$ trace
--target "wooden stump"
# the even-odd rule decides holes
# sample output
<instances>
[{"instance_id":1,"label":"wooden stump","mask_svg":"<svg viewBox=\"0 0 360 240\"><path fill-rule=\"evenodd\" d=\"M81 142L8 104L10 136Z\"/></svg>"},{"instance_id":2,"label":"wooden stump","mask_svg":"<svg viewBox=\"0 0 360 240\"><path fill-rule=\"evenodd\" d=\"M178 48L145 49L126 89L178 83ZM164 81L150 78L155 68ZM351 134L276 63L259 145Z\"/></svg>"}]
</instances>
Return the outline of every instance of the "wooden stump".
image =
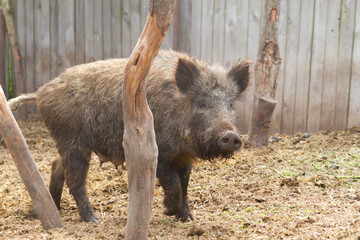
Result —
<instances>
[{"instance_id":1,"label":"wooden stump","mask_svg":"<svg viewBox=\"0 0 360 240\"><path fill-rule=\"evenodd\" d=\"M249 145L257 147L262 146L266 146L268 143L270 125L273 112L277 103L275 96L277 85L277 79L281 64L281 60L280 56L279 47L277 43L278 29L278 23L280 8L280 0L267 0L265 5L264 12L262 35L258 53L258 59L255 65L254 77L255 79L255 88L254 101L251 121L245 145Z\"/></svg>"},{"instance_id":2,"label":"wooden stump","mask_svg":"<svg viewBox=\"0 0 360 240\"><path fill-rule=\"evenodd\" d=\"M26 143L24 138L18 125L7 103L2 87L0 85L0 133L2 136L19 172L20 176L26 187L33 202L35 211L41 222L43 227L46 229L57 227L64 227L64 226L59 213L51 196L40 173L37 168Z\"/></svg>"}]
</instances>

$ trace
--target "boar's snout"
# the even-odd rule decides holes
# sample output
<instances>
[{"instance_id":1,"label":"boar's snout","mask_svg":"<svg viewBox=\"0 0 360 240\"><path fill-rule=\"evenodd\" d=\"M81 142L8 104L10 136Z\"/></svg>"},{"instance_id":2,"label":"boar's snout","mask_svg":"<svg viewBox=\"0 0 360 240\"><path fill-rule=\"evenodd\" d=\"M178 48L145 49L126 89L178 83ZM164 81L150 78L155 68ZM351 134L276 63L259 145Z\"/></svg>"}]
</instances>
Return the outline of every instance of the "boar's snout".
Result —
<instances>
[{"instance_id":1,"label":"boar's snout","mask_svg":"<svg viewBox=\"0 0 360 240\"><path fill-rule=\"evenodd\" d=\"M242 143L241 139L239 135L232 131L228 131L219 139L218 144L219 147L222 151L227 152L232 152L240 148L242 144Z\"/></svg>"}]
</instances>

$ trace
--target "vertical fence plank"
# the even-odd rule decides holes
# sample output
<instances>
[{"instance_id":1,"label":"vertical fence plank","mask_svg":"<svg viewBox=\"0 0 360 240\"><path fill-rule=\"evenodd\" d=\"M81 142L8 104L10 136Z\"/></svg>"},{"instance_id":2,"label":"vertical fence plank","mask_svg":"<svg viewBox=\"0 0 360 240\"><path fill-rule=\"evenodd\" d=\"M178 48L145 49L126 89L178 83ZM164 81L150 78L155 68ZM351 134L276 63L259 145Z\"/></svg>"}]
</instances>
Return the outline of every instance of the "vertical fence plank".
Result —
<instances>
[{"instance_id":1,"label":"vertical fence plank","mask_svg":"<svg viewBox=\"0 0 360 240\"><path fill-rule=\"evenodd\" d=\"M111 27L112 35L111 33L112 51L112 57L115 58L120 58L121 56L121 48L122 44L121 37L121 22L122 24L121 16L121 5L120 1L116 0L112 0L111 13Z\"/></svg>"},{"instance_id":2,"label":"vertical fence plank","mask_svg":"<svg viewBox=\"0 0 360 240\"><path fill-rule=\"evenodd\" d=\"M1 11L0 12L0 84L2 87L4 91L6 98L9 99L9 90L6 86L7 79L6 78L6 71L8 71L6 63L6 57L7 53L6 44L6 26L4 17Z\"/></svg>"},{"instance_id":3,"label":"vertical fence plank","mask_svg":"<svg viewBox=\"0 0 360 240\"><path fill-rule=\"evenodd\" d=\"M68 12L66 8L66 1L68 0L59 0L58 3L58 32L59 30L58 37L58 50L57 48L58 56L58 70L60 74L65 68L70 67L70 63L67 58L66 53L66 40L68 20Z\"/></svg>"},{"instance_id":4,"label":"vertical fence plank","mask_svg":"<svg viewBox=\"0 0 360 240\"><path fill-rule=\"evenodd\" d=\"M358 0L356 3L356 15L354 31L354 40L352 60L352 64L351 68L352 70L351 74L350 95L349 101L348 120L348 127L356 126L360 126L360 99L359 95L360 91L360 38L360 3Z\"/></svg>"},{"instance_id":5,"label":"vertical fence plank","mask_svg":"<svg viewBox=\"0 0 360 240\"><path fill-rule=\"evenodd\" d=\"M59 69L59 61L60 61L58 53L59 45L59 10L58 1L60 0L53 0L51 1L50 2L50 78L53 79L59 75L61 71L61 69ZM29 8L27 8L27 16L28 14ZM26 2L30 2L32 1L28 1Z\"/></svg>"},{"instance_id":6,"label":"vertical fence plank","mask_svg":"<svg viewBox=\"0 0 360 240\"><path fill-rule=\"evenodd\" d=\"M96 1L96 0L93 2L94 6L94 13L93 18L94 26L93 24L94 30L93 28L94 34L94 43L93 48L94 56L95 60L100 60L104 58L104 54L103 31L103 10L102 12L103 5L103 1Z\"/></svg>"},{"instance_id":7,"label":"vertical fence plank","mask_svg":"<svg viewBox=\"0 0 360 240\"><path fill-rule=\"evenodd\" d=\"M324 67L324 71L322 91L321 107L320 116L320 130L330 129L334 129L335 104L336 98L336 84L338 60L339 29L339 25L341 5L341 1L335 0L329 0L328 3L328 8L326 28L326 34Z\"/></svg>"},{"instance_id":8,"label":"vertical fence plank","mask_svg":"<svg viewBox=\"0 0 360 240\"><path fill-rule=\"evenodd\" d=\"M85 62L85 34L84 29L85 31L85 27L84 18L85 20L84 13L84 0L76 0L75 3L75 30L76 28L75 34L75 38L76 42L75 47L75 64L80 64Z\"/></svg>"},{"instance_id":9,"label":"vertical fence plank","mask_svg":"<svg viewBox=\"0 0 360 240\"><path fill-rule=\"evenodd\" d=\"M316 0L315 6L313 38L312 51L311 68L309 92L309 103L307 125L307 130L310 132L314 132L320 129L320 117L322 92L324 72L325 49L326 35L326 24L328 4L328 0Z\"/></svg>"},{"instance_id":10,"label":"vertical fence plank","mask_svg":"<svg viewBox=\"0 0 360 240\"><path fill-rule=\"evenodd\" d=\"M94 12L93 5L93 1L91 0L84 0L84 11L85 27L84 25L85 33L85 60L86 62L90 62L94 61L94 51L93 53L94 48L93 35L94 34L93 29L93 10Z\"/></svg>"},{"instance_id":11,"label":"vertical fence plank","mask_svg":"<svg viewBox=\"0 0 360 240\"><path fill-rule=\"evenodd\" d=\"M50 6L48 0L35 0L34 2L35 6L34 11L34 16L35 38L35 89L37 89L44 84L50 80L50 25L49 27L50 19Z\"/></svg>"},{"instance_id":12,"label":"vertical fence plank","mask_svg":"<svg viewBox=\"0 0 360 240\"><path fill-rule=\"evenodd\" d=\"M182 0L180 6L179 27L179 32L178 37L179 35L178 46L178 50L181 51L189 53L191 52L191 43L192 35L191 37L192 21L192 13L191 15L192 7L192 1L190 0Z\"/></svg>"},{"instance_id":13,"label":"vertical fence plank","mask_svg":"<svg viewBox=\"0 0 360 240\"><path fill-rule=\"evenodd\" d=\"M10 56L9 56L11 53L11 46L9 40L8 35L6 35L5 44L5 49L6 53L5 54L5 88L6 88L8 92L9 98L11 97L10 90Z\"/></svg>"},{"instance_id":14,"label":"vertical fence plank","mask_svg":"<svg viewBox=\"0 0 360 240\"><path fill-rule=\"evenodd\" d=\"M334 127L338 130L346 128L347 124L348 111L349 107L348 102L350 93L349 88L351 76L351 65L353 45L354 33L354 24L356 5L356 1L352 0L343 0L341 10L340 34L338 56L338 72L336 89L335 104L335 114ZM360 12L357 12L357 15L360 15Z\"/></svg>"},{"instance_id":15,"label":"vertical fence plank","mask_svg":"<svg viewBox=\"0 0 360 240\"><path fill-rule=\"evenodd\" d=\"M202 58L210 62L212 61L213 41L212 35L213 31L213 27L214 7L214 0L202 0L202 11L201 26L202 24L201 33L201 58Z\"/></svg>"},{"instance_id":16,"label":"vertical fence plank","mask_svg":"<svg viewBox=\"0 0 360 240\"><path fill-rule=\"evenodd\" d=\"M16 18L16 29L18 38L18 42L20 50L21 55L23 59L22 58L22 62L25 84L26 82L26 76L25 72L26 66L26 60L25 62L26 56L26 51L25 53L26 45L26 15L25 0L17 0L16 5L15 14L16 12L15 20ZM26 91L26 86L24 86L24 91Z\"/></svg>"},{"instance_id":17,"label":"vertical fence plank","mask_svg":"<svg viewBox=\"0 0 360 240\"><path fill-rule=\"evenodd\" d=\"M198 57L202 56L201 55L201 31L202 6L202 2L203 1L200 0L196 1L192 1L192 11L191 16L192 20L191 31L191 37L192 35L191 42L191 55Z\"/></svg>"},{"instance_id":18,"label":"vertical fence plank","mask_svg":"<svg viewBox=\"0 0 360 240\"><path fill-rule=\"evenodd\" d=\"M294 132L301 132L306 130L307 109L308 105L308 90L309 84L311 51L313 19L313 15L314 7L313 0L301 0L300 25L299 48L298 52L297 69L296 96L294 111Z\"/></svg>"},{"instance_id":19,"label":"vertical fence plank","mask_svg":"<svg viewBox=\"0 0 360 240\"><path fill-rule=\"evenodd\" d=\"M224 65L229 68L232 65L238 60L242 58L246 58L247 52L248 11L249 9L248 0L228 0L226 3L225 16L226 14L225 25L224 54ZM244 98L241 104L235 106L239 121L238 128L241 133L247 133L247 130L245 126L245 116L247 113L245 112L246 106L251 100L250 94L246 93Z\"/></svg>"},{"instance_id":20,"label":"vertical fence plank","mask_svg":"<svg viewBox=\"0 0 360 240\"><path fill-rule=\"evenodd\" d=\"M286 42L287 30L287 17L288 7L291 7L291 1L288 6L287 0L282 0L280 6L280 10L278 36L278 43L282 60L282 63L280 67L280 70L277 82L278 84L276 91L276 95L275 98L278 102L274 110L271 125L270 123L271 132L278 133L282 132L281 123L282 118L283 96L284 81L285 63Z\"/></svg>"},{"instance_id":21,"label":"vertical fence plank","mask_svg":"<svg viewBox=\"0 0 360 240\"><path fill-rule=\"evenodd\" d=\"M111 29L112 31L111 24L112 18L111 13L112 15L111 4L111 0L107 0L109 1L103 1L103 15L102 13L103 19L102 18L103 24L103 48L104 54L103 58L106 59L111 58L112 56L112 44L113 46L112 39L112 34Z\"/></svg>"},{"instance_id":22,"label":"vertical fence plank","mask_svg":"<svg viewBox=\"0 0 360 240\"><path fill-rule=\"evenodd\" d=\"M125 57L129 57L132 50L131 39L131 9L130 0L123 0L122 3L122 56Z\"/></svg>"},{"instance_id":23,"label":"vertical fence plank","mask_svg":"<svg viewBox=\"0 0 360 240\"><path fill-rule=\"evenodd\" d=\"M291 6L287 6L287 21L286 40L286 44L285 48L280 50L284 52L284 60L282 64L284 65L283 89L283 93L282 116L281 124L282 132L289 134L293 133L294 107L296 100L296 91L297 73L297 67L299 40L300 13L300 5L301 1L291 1Z\"/></svg>"},{"instance_id":24,"label":"vertical fence plank","mask_svg":"<svg viewBox=\"0 0 360 240\"><path fill-rule=\"evenodd\" d=\"M26 92L33 92L36 90L35 87L35 45L34 39L35 39L34 35L35 31L34 20L34 6L33 1L28 1L24 1L26 9L26 19L25 32L26 36L25 43L25 52L24 57L25 69L24 73L26 81L25 88L26 86ZM27 109L29 114L34 114L38 112L34 103L33 103L27 105Z\"/></svg>"},{"instance_id":25,"label":"vertical fence plank","mask_svg":"<svg viewBox=\"0 0 360 240\"><path fill-rule=\"evenodd\" d=\"M212 38L213 44L212 55L211 59L215 62L221 62L221 64L224 60L224 49L225 27L225 11L226 4L225 6L226 1L222 0L215 0L214 3L214 15L213 19L214 23L213 27Z\"/></svg>"},{"instance_id":26,"label":"vertical fence plank","mask_svg":"<svg viewBox=\"0 0 360 240\"><path fill-rule=\"evenodd\" d=\"M226 2L225 15L225 20L224 53L224 64L226 67L230 67L234 62L236 59L241 57L241 56L237 50L236 52L236 43L242 39L236 39L236 33L238 28L245 25L241 24L237 26L237 7L242 1L231 0L227 0ZM245 56L244 54L243 57Z\"/></svg>"},{"instance_id":27,"label":"vertical fence plank","mask_svg":"<svg viewBox=\"0 0 360 240\"><path fill-rule=\"evenodd\" d=\"M261 21L263 9L263 1L249 1L248 24L247 52L247 58L254 59L254 63L257 59L257 54L259 47L259 42L261 31ZM243 116L244 117L242 121L245 129L249 129L250 122L251 118L251 114L253 106L253 102L252 97L249 97L247 103L249 104L245 104L244 107L245 108ZM254 94L255 84L252 84L248 91L248 95L251 96Z\"/></svg>"},{"instance_id":28,"label":"vertical fence plank","mask_svg":"<svg viewBox=\"0 0 360 240\"><path fill-rule=\"evenodd\" d=\"M135 46L140 35L142 28L141 30L140 14L141 16L140 1L142 0L131 0L131 5L130 3L131 11L131 48L132 50Z\"/></svg>"}]
</instances>

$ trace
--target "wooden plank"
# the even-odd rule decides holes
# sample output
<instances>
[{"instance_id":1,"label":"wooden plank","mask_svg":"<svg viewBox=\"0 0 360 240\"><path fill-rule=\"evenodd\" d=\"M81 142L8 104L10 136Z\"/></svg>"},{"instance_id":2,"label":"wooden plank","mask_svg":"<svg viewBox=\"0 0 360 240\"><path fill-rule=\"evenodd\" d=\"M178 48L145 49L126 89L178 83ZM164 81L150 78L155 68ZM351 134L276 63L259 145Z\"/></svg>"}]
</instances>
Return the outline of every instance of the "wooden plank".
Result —
<instances>
[{"instance_id":1,"label":"wooden plank","mask_svg":"<svg viewBox=\"0 0 360 240\"><path fill-rule=\"evenodd\" d=\"M22 58L22 62L24 77L24 83L26 83L25 67L26 63L24 60L26 57L26 51L25 53L26 45L26 15L25 0L18 0L16 3L16 12L15 10L16 16L15 15L16 25L16 29L18 38L18 42L20 50L21 55L23 59ZM26 86L24 86L24 89L26 93Z\"/></svg>"},{"instance_id":2,"label":"wooden plank","mask_svg":"<svg viewBox=\"0 0 360 240\"><path fill-rule=\"evenodd\" d=\"M13 96L17 96L27 92L26 85L26 76L25 72L26 66L26 51L25 53L26 47L26 11L25 4L26 4L24 0L19 0L12 3L14 4L13 9L15 9L14 14L14 21L17 34L17 40L20 50L22 68L23 80L21 83L16 80L15 73L13 76ZM22 112L17 112L16 114L21 120L25 120L28 115L28 107L26 104L20 111ZM17 84L21 84L20 88L18 88Z\"/></svg>"},{"instance_id":3,"label":"wooden plank","mask_svg":"<svg viewBox=\"0 0 360 240\"><path fill-rule=\"evenodd\" d=\"M263 5L264 1L249 1L249 7L248 18L249 16L248 25L247 51L247 58L254 59L255 64L257 60L257 54L259 46L259 42L261 31L261 21L263 9ZM249 129L251 118L251 114L253 107L253 96L255 89L255 84L253 84L249 87L248 94L249 98L248 99L248 104L244 105L243 123L245 129Z\"/></svg>"},{"instance_id":4,"label":"wooden plank","mask_svg":"<svg viewBox=\"0 0 360 240\"><path fill-rule=\"evenodd\" d=\"M246 45L247 41L248 13L248 1L229 0L226 2L225 17L225 28L224 51L224 65L229 68L238 60L246 57L247 46ZM242 134L247 133L248 129L247 130L244 123L245 115L245 106L249 100L252 101L252 96L245 94L245 99L239 104L235 106L238 117L238 125L237 127Z\"/></svg>"},{"instance_id":5,"label":"wooden plank","mask_svg":"<svg viewBox=\"0 0 360 240\"><path fill-rule=\"evenodd\" d=\"M26 31L25 51L23 61L24 59L25 69L24 74L26 78L25 86L26 88L26 92L33 92L36 90L35 85L35 48L34 35L35 31L34 20L34 1L25 1L26 13L26 18L25 33ZM32 103L27 105L28 114L32 115L33 114L37 113L37 108L34 103Z\"/></svg>"},{"instance_id":6,"label":"wooden plank","mask_svg":"<svg viewBox=\"0 0 360 240\"><path fill-rule=\"evenodd\" d=\"M335 108L336 96L336 81L337 77L338 55L339 33L339 24L341 5L341 1L333 0L329 0L328 3L326 31L325 54L324 71L322 93L322 99L320 117L320 130L334 129Z\"/></svg>"},{"instance_id":7,"label":"wooden plank","mask_svg":"<svg viewBox=\"0 0 360 240\"><path fill-rule=\"evenodd\" d=\"M66 67L69 67L70 64L66 57L66 38L67 22L67 18L66 1L60 0L58 0L58 32L59 30L58 39L58 50L57 48L58 56L58 69L59 73L63 72Z\"/></svg>"},{"instance_id":8,"label":"wooden plank","mask_svg":"<svg viewBox=\"0 0 360 240\"><path fill-rule=\"evenodd\" d=\"M120 58L121 56L121 48L122 44L121 33L121 25L122 21L121 16L121 5L120 1L116 0L112 0L112 4L111 9L112 13L111 14L111 27L112 35L111 33L112 51L112 57L115 58Z\"/></svg>"},{"instance_id":9,"label":"wooden plank","mask_svg":"<svg viewBox=\"0 0 360 240\"><path fill-rule=\"evenodd\" d=\"M225 13L226 1L220 0L215 0L214 3L214 15L213 20L214 22L212 36L213 40L212 57L212 61L221 63L224 61L224 57L225 25Z\"/></svg>"},{"instance_id":10,"label":"wooden plank","mask_svg":"<svg viewBox=\"0 0 360 240\"><path fill-rule=\"evenodd\" d=\"M202 13L202 1L198 0L199 1L193 1L192 3L191 16L192 20L191 29L191 55L198 57L202 56L201 55L201 35L202 27L201 23Z\"/></svg>"},{"instance_id":11,"label":"wooden plank","mask_svg":"<svg viewBox=\"0 0 360 240\"><path fill-rule=\"evenodd\" d=\"M346 0L342 2L341 12L340 27L340 33L338 56L338 71L335 101L335 114L334 127L336 130L345 129L347 125L348 112L349 106L349 99L350 93L349 89L351 76L351 65L353 45L354 33L355 15L356 6L356 2L352 0ZM356 14L360 16L360 12L357 12Z\"/></svg>"},{"instance_id":12,"label":"wooden plank","mask_svg":"<svg viewBox=\"0 0 360 240\"><path fill-rule=\"evenodd\" d=\"M352 57L351 76L349 105L348 116L348 127L356 126L360 126L360 99L359 95L360 91L360 38L360 4L357 0L356 7L356 15L354 31L354 39Z\"/></svg>"},{"instance_id":13,"label":"wooden plank","mask_svg":"<svg viewBox=\"0 0 360 240\"><path fill-rule=\"evenodd\" d=\"M142 29L141 28L140 16L141 14L140 1L142 0L132 0L130 4L131 10L131 48L132 50L135 46L140 35Z\"/></svg>"},{"instance_id":14,"label":"wooden plank","mask_svg":"<svg viewBox=\"0 0 360 240\"><path fill-rule=\"evenodd\" d=\"M112 34L111 29L112 31L111 24L112 19L111 13L112 15L112 10L111 1L107 0L109 1L103 1L103 11L102 15L103 19L103 54L104 54L103 58L106 59L111 58L112 56Z\"/></svg>"},{"instance_id":15,"label":"wooden plank","mask_svg":"<svg viewBox=\"0 0 360 240\"><path fill-rule=\"evenodd\" d=\"M296 99L296 86L297 78L296 69L298 57L299 38L300 14L300 1L290 1L287 10L287 20L286 41L286 45L284 51L284 56L282 64L284 65L283 92L283 97L281 125L281 132L288 134L293 134L294 111Z\"/></svg>"},{"instance_id":16,"label":"wooden plank","mask_svg":"<svg viewBox=\"0 0 360 240\"><path fill-rule=\"evenodd\" d=\"M53 79L58 76L61 72L62 66L61 68L58 49L59 51L59 11L58 0L52 0L54 1L50 1L50 78ZM30 20L31 21L32 17L32 12L30 17L27 16L28 25ZM32 34L34 33L30 32L32 28L29 27L29 33L26 34L28 38L28 34ZM27 38L27 42L32 43L32 39ZM31 59L27 60L27 64L31 63ZM32 48L29 49L30 46L27 45L27 49L31 50ZM31 1L26 1L28 5L28 2L33 2ZM29 74L31 70L32 69L29 69ZM27 11L29 11L29 8L27 8Z\"/></svg>"},{"instance_id":17,"label":"wooden plank","mask_svg":"<svg viewBox=\"0 0 360 240\"><path fill-rule=\"evenodd\" d=\"M131 53L132 49L131 40L131 9L130 0L123 0L122 3L122 50L122 57L129 57Z\"/></svg>"},{"instance_id":18,"label":"wooden plank","mask_svg":"<svg viewBox=\"0 0 360 240\"><path fill-rule=\"evenodd\" d=\"M93 36L94 38L93 23L93 10L94 12L93 5L93 1L91 0L84 0L84 11L85 27L84 25L85 31L85 61L87 62L91 62L95 61L94 56L94 41Z\"/></svg>"},{"instance_id":19,"label":"wooden plank","mask_svg":"<svg viewBox=\"0 0 360 240\"><path fill-rule=\"evenodd\" d=\"M178 50L181 51L189 53L191 52L191 41L192 37L191 34L192 16L192 12L191 14L192 8L192 1L190 0L182 0L180 6L179 27L179 32L178 37L179 35L178 46ZM173 35L174 37L174 32Z\"/></svg>"},{"instance_id":20,"label":"wooden plank","mask_svg":"<svg viewBox=\"0 0 360 240\"><path fill-rule=\"evenodd\" d=\"M65 1L65 5L67 13L66 30L66 45L65 43L66 51L66 58L65 67L67 68L72 66L75 65L75 54L76 56L75 49L75 0L67 0Z\"/></svg>"},{"instance_id":21,"label":"wooden plank","mask_svg":"<svg viewBox=\"0 0 360 240\"><path fill-rule=\"evenodd\" d=\"M10 66L9 62L11 51L11 46L9 40L8 35L6 35L5 44L5 51L6 49L5 58L5 89L7 89L8 94L9 98L11 98L13 97L10 91Z\"/></svg>"},{"instance_id":22,"label":"wooden plank","mask_svg":"<svg viewBox=\"0 0 360 240\"><path fill-rule=\"evenodd\" d=\"M50 6L48 0L34 0L34 25L35 29L34 30L36 34L34 36L35 40L35 90L46 83L50 80L50 24L49 26L50 20L50 16L49 12Z\"/></svg>"},{"instance_id":23,"label":"wooden plank","mask_svg":"<svg viewBox=\"0 0 360 240\"><path fill-rule=\"evenodd\" d=\"M149 11L149 2L151 1L140 1L141 14L140 18L141 16L140 20L142 28L146 25L145 24Z\"/></svg>"},{"instance_id":24,"label":"wooden plank","mask_svg":"<svg viewBox=\"0 0 360 240\"><path fill-rule=\"evenodd\" d=\"M0 84L4 90L5 95L8 100L9 98L9 90L6 86L7 79L6 76L7 67L6 60L7 51L6 46L6 25L4 17L1 11L0 12Z\"/></svg>"},{"instance_id":25,"label":"wooden plank","mask_svg":"<svg viewBox=\"0 0 360 240\"><path fill-rule=\"evenodd\" d=\"M102 6L103 1L95 1L93 2L94 6L93 24L94 30L93 28L94 34L94 43L93 48L94 56L95 60L100 60L104 58L104 52L103 33L103 11L102 13L103 4Z\"/></svg>"},{"instance_id":26,"label":"wooden plank","mask_svg":"<svg viewBox=\"0 0 360 240\"><path fill-rule=\"evenodd\" d=\"M311 58L311 52L312 34L313 24L314 2L313 0L301 0L300 25L299 48L298 52L297 67L296 98L294 112L294 132L305 132L306 130L307 109L308 103L308 95L309 81Z\"/></svg>"},{"instance_id":27,"label":"wooden plank","mask_svg":"<svg viewBox=\"0 0 360 240\"><path fill-rule=\"evenodd\" d=\"M320 128L320 118L322 95L323 82L324 74L325 52L326 32L326 28L323 26L326 26L327 17L328 1L326 0L317 0L315 3L314 24L313 37L312 52L311 67L309 93L309 101L307 125L307 132L317 132Z\"/></svg>"},{"instance_id":28,"label":"wooden plank","mask_svg":"<svg viewBox=\"0 0 360 240\"><path fill-rule=\"evenodd\" d=\"M234 64L237 60L246 58L247 46L248 16L249 6L248 1L240 0L242 1L234 0L229 0L226 2L225 27L224 54L224 64L227 68Z\"/></svg>"},{"instance_id":29,"label":"wooden plank","mask_svg":"<svg viewBox=\"0 0 360 240\"><path fill-rule=\"evenodd\" d=\"M287 25L287 18L288 6L287 1L281 1L280 9L278 39L278 43L282 60L282 62L277 82L279 83L276 90L276 94L275 98L278 102L273 113L272 120L270 126L271 130L270 132L274 133L278 133L282 132L281 124L282 116L283 97L284 81L284 73L285 59L284 59L286 48Z\"/></svg>"},{"instance_id":30,"label":"wooden plank","mask_svg":"<svg viewBox=\"0 0 360 240\"><path fill-rule=\"evenodd\" d=\"M84 9L84 0L76 0L75 3L76 4L75 9L75 24L76 28L75 35L76 33L75 40L76 40L75 51L76 56L75 57L75 64L80 64L85 62L85 27L84 18L85 20L84 14L85 16Z\"/></svg>"},{"instance_id":31,"label":"wooden plank","mask_svg":"<svg viewBox=\"0 0 360 240\"><path fill-rule=\"evenodd\" d=\"M213 22L214 12L214 0L202 0L202 9L201 26L202 24L201 31L201 53L200 57L210 62L212 62L213 40L212 36L213 32L214 20Z\"/></svg>"}]
</instances>

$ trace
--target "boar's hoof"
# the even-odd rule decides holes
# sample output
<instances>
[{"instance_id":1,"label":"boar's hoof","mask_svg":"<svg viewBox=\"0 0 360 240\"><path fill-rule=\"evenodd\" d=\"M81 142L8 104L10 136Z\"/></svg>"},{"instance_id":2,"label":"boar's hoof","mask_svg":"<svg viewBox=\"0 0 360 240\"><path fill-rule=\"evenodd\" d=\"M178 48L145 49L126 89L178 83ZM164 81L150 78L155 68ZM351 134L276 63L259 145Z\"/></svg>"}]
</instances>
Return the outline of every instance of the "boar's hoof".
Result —
<instances>
[{"instance_id":1,"label":"boar's hoof","mask_svg":"<svg viewBox=\"0 0 360 240\"><path fill-rule=\"evenodd\" d=\"M190 212L189 209L183 209L183 211L181 211L181 213L176 214L176 218L181 220L182 222L186 222L192 220L196 220Z\"/></svg>"},{"instance_id":2,"label":"boar's hoof","mask_svg":"<svg viewBox=\"0 0 360 240\"><path fill-rule=\"evenodd\" d=\"M219 139L218 145L222 151L228 152L232 152L240 148L242 144L240 137L236 133L232 131L229 131Z\"/></svg>"},{"instance_id":3,"label":"boar's hoof","mask_svg":"<svg viewBox=\"0 0 360 240\"><path fill-rule=\"evenodd\" d=\"M85 218L83 216L82 220L88 222L96 223L96 224L100 222L98 218L95 216L89 216Z\"/></svg>"}]
</instances>

